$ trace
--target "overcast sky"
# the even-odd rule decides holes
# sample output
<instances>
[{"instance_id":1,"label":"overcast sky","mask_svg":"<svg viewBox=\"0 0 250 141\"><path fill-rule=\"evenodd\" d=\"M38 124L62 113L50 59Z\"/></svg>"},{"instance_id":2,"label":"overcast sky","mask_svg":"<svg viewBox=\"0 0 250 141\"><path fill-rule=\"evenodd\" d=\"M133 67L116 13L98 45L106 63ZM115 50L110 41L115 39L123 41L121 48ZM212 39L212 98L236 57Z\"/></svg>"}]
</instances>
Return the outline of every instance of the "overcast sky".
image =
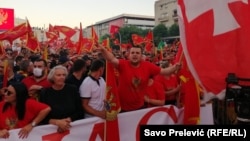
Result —
<instances>
[{"instance_id":1,"label":"overcast sky","mask_svg":"<svg viewBox=\"0 0 250 141\"><path fill-rule=\"evenodd\" d=\"M48 28L49 24L56 25L63 25L71 27L79 27L81 21L83 28L92 24L95 24L96 22L122 14L134 14L141 15L154 16L154 4L155 0L0 0L0 8L9 8L14 9L15 17L25 19L27 17L32 27L33 26L43 27Z\"/></svg>"}]
</instances>

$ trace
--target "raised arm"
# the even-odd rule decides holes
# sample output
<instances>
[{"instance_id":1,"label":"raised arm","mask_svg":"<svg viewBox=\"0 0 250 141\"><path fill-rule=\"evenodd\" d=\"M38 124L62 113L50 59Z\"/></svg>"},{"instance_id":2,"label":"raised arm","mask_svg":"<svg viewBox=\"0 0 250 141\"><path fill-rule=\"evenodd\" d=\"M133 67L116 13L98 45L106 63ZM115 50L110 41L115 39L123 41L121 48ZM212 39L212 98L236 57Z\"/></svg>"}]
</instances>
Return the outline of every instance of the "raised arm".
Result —
<instances>
[{"instance_id":1,"label":"raised arm","mask_svg":"<svg viewBox=\"0 0 250 141\"><path fill-rule=\"evenodd\" d=\"M119 60L111 53L113 52L108 51L104 46L100 45L96 48L96 49L101 52L103 56L107 61L111 62L114 66L118 66L119 62Z\"/></svg>"},{"instance_id":2,"label":"raised arm","mask_svg":"<svg viewBox=\"0 0 250 141\"><path fill-rule=\"evenodd\" d=\"M175 73L180 70L181 66L181 64L179 63L177 63L173 65L166 68L161 68L160 74L165 75L171 75L169 74Z\"/></svg>"}]
</instances>

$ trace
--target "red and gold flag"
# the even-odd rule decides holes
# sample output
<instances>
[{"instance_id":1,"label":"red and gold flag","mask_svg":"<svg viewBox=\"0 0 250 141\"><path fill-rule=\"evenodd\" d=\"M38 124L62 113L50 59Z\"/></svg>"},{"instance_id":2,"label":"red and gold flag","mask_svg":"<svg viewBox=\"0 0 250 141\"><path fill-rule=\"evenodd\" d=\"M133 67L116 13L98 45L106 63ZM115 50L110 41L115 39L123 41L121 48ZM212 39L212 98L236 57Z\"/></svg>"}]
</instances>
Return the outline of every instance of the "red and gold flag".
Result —
<instances>
[{"instance_id":1,"label":"red and gold flag","mask_svg":"<svg viewBox=\"0 0 250 141\"><path fill-rule=\"evenodd\" d=\"M137 34L132 34L132 40L134 45L142 45L140 44L144 43L144 41L143 37Z\"/></svg>"},{"instance_id":2,"label":"red and gold flag","mask_svg":"<svg viewBox=\"0 0 250 141\"><path fill-rule=\"evenodd\" d=\"M79 36L77 49L76 50L77 54L81 54L83 47L83 34L82 27L82 23L80 23Z\"/></svg>"},{"instance_id":3,"label":"red and gold flag","mask_svg":"<svg viewBox=\"0 0 250 141\"><path fill-rule=\"evenodd\" d=\"M95 44L98 43L99 38L98 37L96 32L94 28L94 26L92 26L91 29L91 33L92 39Z\"/></svg>"},{"instance_id":4,"label":"red and gold flag","mask_svg":"<svg viewBox=\"0 0 250 141\"><path fill-rule=\"evenodd\" d=\"M110 46L110 39L108 38L102 41L102 45L106 47L109 51L112 51L112 48Z\"/></svg>"},{"instance_id":5,"label":"red and gold flag","mask_svg":"<svg viewBox=\"0 0 250 141\"><path fill-rule=\"evenodd\" d=\"M14 9L0 8L0 30L9 30L13 28L14 28Z\"/></svg>"},{"instance_id":6,"label":"red and gold flag","mask_svg":"<svg viewBox=\"0 0 250 141\"><path fill-rule=\"evenodd\" d=\"M115 34L119 32L120 27L115 25L111 25L110 28L109 32L111 33L109 34Z\"/></svg>"},{"instance_id":7,"label":"red and gold flag","mask_svg":"<svg viewBox=\"0 0 250 141\"><path fill-rule=\"evenodd\" d=\"M88 38L84 38L82 39L83 45L83 49L84 51L91 52L93 48L94 44L93 40Z\"/></svg>"},{"instance_id":8,"label":"red and gold flag","mask_svg":"<svg viewBox=\"0 0 250 141\"><path fill-rule=\"evenodd\" d=\"M182 64L182 68L177 74L180 79L181 86L181 94L178 99L184 107L184 119L183 123L186 124L196 125L199 124L200 120L200 89L196 81L189 70L186 60L183 53L182 45L180 43L179 46L177 54L175 60L175 62L179 62Z\"/></svg>"},{"instance_id":9,"label":"red and gold flag","mask_svg":"<svg viewBox=\"0 0 250 141\"><path fill-rule=\"evenodd\" d=\"M66 36L67 38L71 38L76 32L76 30L74 30L74 29L67 26L54 26L53 30L56 31L60 32Z\"/></svg>"},{"instance_id":10,"label":"red and gold flag","mask_svg":"<svg viewBox=\"0 0 250 141\"><path fill-rule=\"evenodd\" d=\"M28 30L27 37L27 45L26 43L27 48L33 52L37 52L39 49L39 43L36 36L34 34L34 32L33 32L28 20L27 21L27 26Z\"/></svg>"},{"instance_id":11,"label":"red and gold flag","mask_svg":"<svg viewBox=\"0 0 250 141\"><path fill-rule=\"evenodd\" d=\"M16 39L26 34L28 31L26 24L27 23L24 23L20 24L9 30L6 30L8 31L2 33L1 35L0 33L0 40L7 40L11 43Z\"/></svg>"},{"instance_id":12,"label":"red and gold flag","mask_svg":"<svg viewBox=\"0 0 250 141\"><path fill-rule=\"evenodd\" d=\"M106 126L105 130L106 136L106 140L109 141L118 141L120 140L119 131L118 117L117 116L121 109L120 104L117 88L116 77L116 71L112 64L110 62L106 61L106 101L106 123L105 121Z\"/></svg>"}]
</instances>

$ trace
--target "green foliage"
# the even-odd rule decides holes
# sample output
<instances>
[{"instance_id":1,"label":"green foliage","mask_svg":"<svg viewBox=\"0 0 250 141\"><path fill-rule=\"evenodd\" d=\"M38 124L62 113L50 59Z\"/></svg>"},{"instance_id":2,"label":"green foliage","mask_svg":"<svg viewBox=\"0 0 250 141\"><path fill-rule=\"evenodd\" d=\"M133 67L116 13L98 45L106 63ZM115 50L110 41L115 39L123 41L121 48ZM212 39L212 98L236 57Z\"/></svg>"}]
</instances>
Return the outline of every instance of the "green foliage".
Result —
<instances>
[{"instance_id":1,"label":"green foliage","mask_svg":"<svg viewBox=\"0 0 250 141\"><path fill-rule=\"evenodd\" d=\"M179 28L178 24L173 24L169 29L169 35L172 36L179 36Z\"/></svg>"},{"instance_id":2,"label":"green foliage","mask_svg":"<svg viewBox=\"0 0 250 141\"><path fill-rule=\"evenodd\" d=\"M111 37L110 36L109 34L106 34L104 35L99 38L99 42L101 42L106 39Z\"/></svg>"},{"instance_id":3,"label":"green foliage","mask_svg":"<svg viewBox=\"0 0 250 141\"><path fill-rule=\"evenodd\" d=\"M157 46L159 44L163 37L178 36L179 36L179 28L178 24L174 24L169 28L168 28L163 24L158 24L160 25L155 26L153 30L154 42L154 44ZM147 34L149 30L150 29L142 29L135 26L124 26L119 29L119 33L116 34L115 37L116 38L120 40L121 37L121 39L120 43L127 43L132 42L131 35L133 34L137 34L143 37L145 37ZM105 36L100 37L100 41L104 40L105 39L111 35L107 34L103 35ZM113 41L115 41L111 39L110 42L111 47L113 47L114 46Z\"/></svg>"},{"instance_id":4,"label":"green foliage","mask_svg":"<svg viewBox=\"0 0 250 141\"><path fill-rule=\"evenodd\" d=\"M157 46L158 45L162 38L163 37L167 37L168 35L168 29L164 24L161 24L157 25L155 28L154 26L153 32L154 38L154 42Z\"/></svg>"}]
</instances>

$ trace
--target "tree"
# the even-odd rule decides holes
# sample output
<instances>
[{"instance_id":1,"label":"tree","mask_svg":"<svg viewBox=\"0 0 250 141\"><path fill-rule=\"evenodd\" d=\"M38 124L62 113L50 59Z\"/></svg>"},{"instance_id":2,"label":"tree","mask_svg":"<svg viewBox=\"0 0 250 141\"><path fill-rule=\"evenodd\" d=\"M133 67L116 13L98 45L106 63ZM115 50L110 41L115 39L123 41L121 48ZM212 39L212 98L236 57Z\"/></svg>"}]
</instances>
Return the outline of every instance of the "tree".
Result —
<instances>
[{"instance_id":1,"label":"tree","mask_svg":"<svg viewBox=\"0 0 250 141\"><path fill-rule=\"evenodd\" d=\"M169 29L169 36L179 36L179 28L178 24L173 24Z\"/></svg>"},{"instance_id":2,"label":"tree","mask_svg":"<svg viewBox=\"0 0 250 141\"><path fill-rule=\"evenodd\" d=\"M156 45L160 42L162 37L167 37L168 35L168 29L164 24L160 24L156 26L153 30L154 40L154 44Z\"/></svg>"}]
</instances>

